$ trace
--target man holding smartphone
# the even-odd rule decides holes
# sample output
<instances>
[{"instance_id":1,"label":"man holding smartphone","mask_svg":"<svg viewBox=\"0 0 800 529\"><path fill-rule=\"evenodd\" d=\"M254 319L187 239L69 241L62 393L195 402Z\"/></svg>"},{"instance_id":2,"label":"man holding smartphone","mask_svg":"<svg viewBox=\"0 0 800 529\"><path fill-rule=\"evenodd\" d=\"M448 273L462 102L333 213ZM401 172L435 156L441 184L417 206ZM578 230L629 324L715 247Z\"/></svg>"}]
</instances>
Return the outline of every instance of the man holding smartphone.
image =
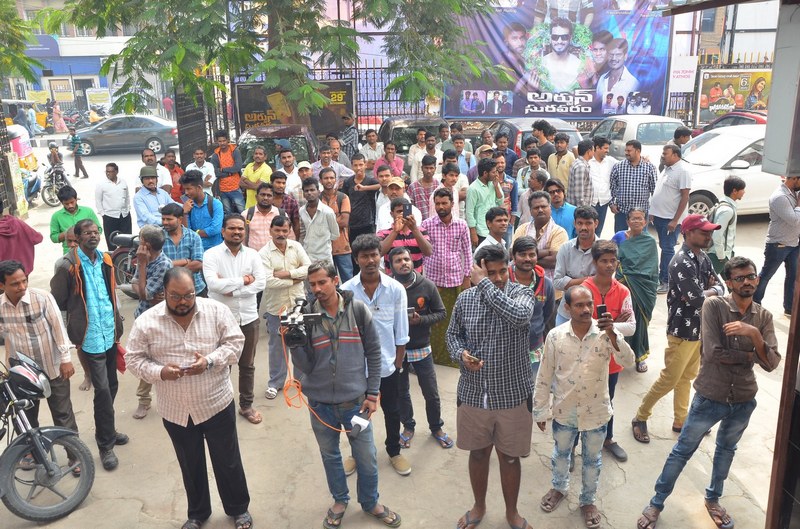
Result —
<instances>
[{"instance_id":1,"label":"man holding smartphone","mask_svg":"<svg viewBox=\"0 0 800 529\"><path fill-rule=\"evenodd\" d=\"M417 273L423 273L423 257L430 257L434 251L426 230L420 227L411 211L412 206L408 199L402 198L395 198L390 204L394 222L391 228L378 231L377 236L381 241L381 254L384 255L386 273L391 273L391 263L388 254L392 248L407 248L412 258L414 269Z\"/></svg>"},{"instance_id":2,"label":"man holding smartphone","mask_svg":"<svg viewBox=\"0 0 800 529\"><path fill-rule=\"evenodd\" d=\"M473 287L461 293L456 302L446 336L451 359L461 365L457 394L457 446L469 452L469 475L475 503L457 522L457 529L474 529L486 514L486 496L491 453L497 450L507 521L514 528L529 529L529 525L517 510L521 473L520 457L529 455L531 446L533 393L529 354L529 327L535 304L535 292L526 286L508 281L508 254L502 245L488 245L476 253L470 276Z\"/></svg>"}]
</instances>

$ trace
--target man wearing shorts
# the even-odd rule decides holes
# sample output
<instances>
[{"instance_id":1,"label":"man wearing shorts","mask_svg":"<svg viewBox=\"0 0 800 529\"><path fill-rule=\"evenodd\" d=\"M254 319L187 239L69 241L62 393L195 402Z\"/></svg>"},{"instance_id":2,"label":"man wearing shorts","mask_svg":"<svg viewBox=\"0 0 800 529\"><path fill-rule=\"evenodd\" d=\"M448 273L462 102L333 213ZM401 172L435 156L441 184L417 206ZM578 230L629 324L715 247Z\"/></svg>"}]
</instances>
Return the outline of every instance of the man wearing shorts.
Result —
<instances>
[{"instance_id":1,"label":"man wearing shorts","mask_svg":"<svg viewBox=\"0 0 800 529\"><path fill-rule=\"evenodd\" d=\"M526 286L508 281L508 255L503 245L489 245L477 251L470 275L473 287L461 293L456 302L446 337L451 358L459 363L461 373L457 390L457 447L470 451L469 470L475 504L458 520L457 529L474 529L486 513L485 501L492 448L497 450L507 521L513 528L526 529L531 527L516 509L521 475L520 457L530 454L532 426L532 384L529 355L529 324L534 311L534 291Z\"/></svg>"}]
</instances>

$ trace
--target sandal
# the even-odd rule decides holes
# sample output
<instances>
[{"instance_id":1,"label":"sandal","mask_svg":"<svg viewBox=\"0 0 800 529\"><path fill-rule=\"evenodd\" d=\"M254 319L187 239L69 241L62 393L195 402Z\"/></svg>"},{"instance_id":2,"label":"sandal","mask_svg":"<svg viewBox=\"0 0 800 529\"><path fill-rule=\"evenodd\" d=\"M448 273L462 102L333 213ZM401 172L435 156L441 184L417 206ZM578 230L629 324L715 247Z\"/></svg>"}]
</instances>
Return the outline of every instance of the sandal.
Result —
<instances>
[{"instance_id":1,"label":"sandal","mask_svg":"<svg viewBox=\"0 0 800 529\"><path fill-rule=\"evenodd\" d=\"M246 418L251 424L257 424L261 423L263 419L260 413L255 409L251 407L239 410L239 414Z\"/></svg>"},{"instance_id":2,"label":"sandal","mask_svg":"<svg viewBox=\"0 0 800 529\"><path fill-rule=\"evenodd\" d=\"M600 527L601 521L601 516L599 511L595 505L590 504L588 505L584 505L580 507L582 513L584 518L584 522L587 529L596 529Z\"/></svg>"},{"instance_id":3,"label":"sandal","mask_svg":"<svg viewBox=\"0 0 800 529\"><path fill-rule=\"evenodd\" d=\"M345 506L345 511L339 512L341 513L336 513L329 508L327 512L326 517L323 521L323 525L324 529L337 529L341 525L342 519L346 511L346 504Z\"/></svg>"},{"instance_id":4,"label":"sandal","mask_svg":"<svg viewBox=\"0 0 800 529\"><path fill-rule=\"evenodd\" d=\"M650 438L647 429L647 425L646 421L640 421L634 418L632 422L633 437L639 442L644 443L650 443Z\"/></svg>"},{"instance_id":5,"label":"sandal","mask_svg":"<svg viewBox=\"0 0 800 529\"><path fill-rule=\"evenodd\" d=\"M67 466L74 477L80 477L81 473L81 467L79 463L75 460L68 460Z\"/></svg>"},{"instance_id":6,"label":"sandal","mask_svg":"<svg viewBox=\"0 0 800 529\"><path fill-rule=\"evenodd\" d=\"M409 449L411 445L411 440L413 439L415 432L412 430L406 428L400 435L400 442L401 448Z\"/></svg>"},{"instance_id":7,"label":"sandal","mask_svg":"<svg viewBox=\"0 0 800 529\"><path fill-rule=\"evenodd\" d=\"M253 526L253 521L251 516L249 512L245 511L246 512L242 514L234 517L235 529L251 529Z\"/></svg>"},{"instance_id":8,"label":"sandal","mask_svg":"<svg viewBox=\"0 0 800 529\"><path fill-rule=\"evenodd\" d=\"M382 512L376 514L369 511L364 511L371 516L376 518L382 522L386 526L395 528L401 526L401 519L400 515L392 511L387 507L384 504Z\"/></svg>"},{"instance_id":9,"label":"sandal","mask_svg":"<svg viewBox=\"0 0 800 529\"><path fill-rule=\"evenodd\" d=\"M193 519L189 518L181 527L181 529L200 529L202 525L205 522L202 520Z\"/></svg>"},{"instance_id":10,"label":"sandal","mask_svg":"<svg viewBox=\"0 0 800 529\"><path fill-rule=\"evenodd\" d=\"M513 529L532 529L530 525L528 524L527 520L523 518L523 522L521 526L516 526L510 523L509 522L509 526Z\"/></svg>"},{"instance_id":11,"label":"sandal","mask_svg":"<svg viewBox=\"0 0 800 529\"><path fill-rule=\"evenodd\" d=\"M661 511L652 505L648 505L643 511L641 517L637 521L637 529L655 529Z\"/></svg>"},{"instance_id":12,"label":"sandal","mask_svg":"<svg viewBox=\"0 0 800 529\"><path fill-rule=\"evenodd\" d=\"M453 447L454 443L452 439L445 433L443 431L441 436L437 436L436 434L432 434L435 439L439 442L440 446L444 449L449 449Z\"/></svg>"},{"instance_id":13,"label":"sandal","mask_svg":"<svg viewBox=\"0 0 800 529\"><path fill-rule=\"evenodd\" d=\"M470 511L466 511L462 519L456 524L456 529L475 529L481 522L483 518L479 518L471 519L470 516ZM459 527L459 523L463 521L464 525Z\"/></svg>"},{"instance_id":14,"label":"sandal","mask_svg":"<svg viewBox=\"0 0 800 529\"><path fill-rule=\"evenodd\" d=\"M648 367L645 361L640 361L642 362L636 362L636 371L639 373L644 373L648 371Z\"/></svg>"},{"instance_id":15,"label":"sandal","mask_svg":"<svg viewBox=\"0 0 800 529\"><path fill-rule=\"evenodd\" d=\"M545 495L542 499L540 503L540 507L544 512L549 513L553 512L561 503L565 497L565 495L559 491L555 489L550 489Z\"/></svg>"},{"instance_id":16,"label":"sandal","mask_svg":"<svg viewBox=\"0 0 800 529\"><path fill-rule=\"evenodd\" d=\"M708 513L717 527L721 529L734 529L734 520L718 502L711 503L706 500L705 505Z\"/></svg>"}]
</instances>

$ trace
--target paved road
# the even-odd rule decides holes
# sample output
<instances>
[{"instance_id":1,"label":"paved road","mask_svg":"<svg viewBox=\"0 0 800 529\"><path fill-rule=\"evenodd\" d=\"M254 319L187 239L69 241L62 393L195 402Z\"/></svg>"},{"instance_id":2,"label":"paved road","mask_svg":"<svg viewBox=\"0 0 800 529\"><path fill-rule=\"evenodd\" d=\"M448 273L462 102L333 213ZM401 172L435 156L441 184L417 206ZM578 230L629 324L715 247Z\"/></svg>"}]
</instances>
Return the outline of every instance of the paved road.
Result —
<instances>
[{"instance_id":1,"label":"paved road","mask_svg":"<svg viewBox=\"0 0 800 529\"><path fill-rule=\"evenodd\" d=\"M261 393L267 380L266 333L263 329L256 363L257 397L255 403L266 419L258 427L239 419L238 430L252 500L250 508L257 528L318 528L330 501L318 452L305 410L288 408L281 397L268 402ZM170 442L154 409L143 421L134 420L136 380L129 374L122 377L116 407L118 429L130 435L132 443L117 450L121 466L114 472L103 471L97 458L98 474L91 494L80 510L48 527L69 529L99 525L123 528L179 528L185 518L186 505L180 475ZM665 398L656 407L650 423L652 443L640 445L631 436L628 422L663 365L665 298L661 296L651 325L652 354L649 373L622 372L615 400L617 420L616 440L629 451L629 461L621 464L606 456L597 499L607 528L631 528L652 494L653 484L677 436L671 432L671 399ZM380 418L375 424L379 450L381 500L403 515L403 528L451 528L472 502L467 470L467 454L456 449L442 451L421 426L411 448L405 452L414 467L409 477L395 475L381 446L384 429ZM722 501L742 528L763 528L783 367L770 374L757 371L760 404L740 445ZM546 516L537 504L550 485L549 460L553 444L549 428L546 434L534 429L532 456L524 460L520 510L533 527L568 529L583 527L574 486L565 503L554 513ZM714 529L703 507L703 492L710 474L715 438L708 437L687 466L660 520L660 528ZM140 163L137 155L103 155L85 159L91 179L76 181L81 204L93 206L94 183L103 176L103 165L114 160L132 186L136 184ZM761 266L767 219L761 216L740 218L737 253L751 257ZM455 391L458 375L456 369L437 368L446 431L455 435ZM73 385L73 402L82 437L98 457L93 441L92 394L77 391L77 381ZM60 247L47 240L38 247L31 285L47 289L54 261L60 254ZM778 272L769 287L764 305L773 312L781 350L785 350L789 321L781 312L782 272ZM496 462L492 463L487 514L481 527L506 528ZM352 528L378 527L379 523L363 514L354 500L342 526ZM29 223L46 234L53 209L41 205L31 212ZM215 512L204 528L232 528L232 520L223 514L216 492L212 491ZM36 527L9 514L0 515L0 529L19 529ZM134 302L123 297L126 329L130 329ZM411 388L418 415L423 417L423 401L418 388ZM350 479L351 492L355 495L355 478ZM580 462L573 477L580 479ZM611 236L610 224L604 235Z\"/></svg>"}]
</instances>

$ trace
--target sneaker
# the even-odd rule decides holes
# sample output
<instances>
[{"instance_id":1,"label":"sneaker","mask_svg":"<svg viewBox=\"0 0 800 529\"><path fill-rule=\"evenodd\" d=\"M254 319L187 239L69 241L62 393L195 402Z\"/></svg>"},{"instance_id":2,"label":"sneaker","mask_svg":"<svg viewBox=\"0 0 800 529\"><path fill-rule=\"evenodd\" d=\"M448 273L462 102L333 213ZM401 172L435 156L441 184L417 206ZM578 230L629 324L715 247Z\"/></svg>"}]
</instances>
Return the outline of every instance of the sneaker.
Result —
<instances>
[{"instance_id":1,"label":"sneaker","mask_svg":"<svg viewBox=\"0 0 800 529\"><path fill-rule=\"evenodd\" d=\"M118 457L114 454L113 449L105 450L100 449L100 456L103 468L108 471L115 469L118 465Z\"/></svg>"},{"instance_id":2,"label":"sneaker","mask_svg":"<svg viewBox=\"0 0 800 529\"><path fill-rule=\"evenodd\" d=\"M402 455L399 454L390 458L391 464L395 471L400 475L405 476L411 474L411 466L407 459Z\"/></svg>"},{"instance_id":3,"label":"sneaker","mask_svg":"<svg viewBox=\"0 0 800 529\"><path fill-rule=\"evenodd\" d=\"M657 294L664 294L668 293L669 289L668 284L666 283L660 283L657 289Z\"/></svg>"},{"instance_id":4,"label":"sneaker","mask_svg":"<svg viewBox=\"0 0 800 529\"><path fill-rule=\"evenodd\" d=\"M356 470L356 461L351 455L345 459L343 463L345 475L348 476L352 475Z\"/></svg>"},{"instance_id":5,"label":"sneaker","mask_svg":"<svg viewBox=\"0 0 800 529\"><path fill-rule=\"evenodd\" d=\"M130 440L128 435L118 432L116 432L115 437L115 445L119 446L124 445L126 445L129 441Z\"/></svg>"},{"instance_id":6,"label":"sneaker","mask_svg":"<svg viewBox=\"0 0 800 529\"><path fill-rule=\"evenodd\" d=\"M278 390L277 389L272 387L268 387L265 392L265 396L266 398L271 400L276 398L278 394Z\"/></svg>"},{"instance_id":7,"label":"sneaker","mask_svg":"<svg viewBox=\"0 0 800 529\"><path fill-rule=\"evenodd\" d=\"M784 315L789 318L793 317L792 316L792 311L790 310L784 310Z\"/></svg>"},{"instance_id":8,"label":"sneaker","mask_svg":"<svg viewBox=\"0 0 800 529\"><path fill-rule=\"evenodd\" d=\"M146 417L150 408L150 405L145 405L140 403L135 411L132 416L135 419L142 419Z\"/></svg>"},{"instance_id":9,"label":"sneaker","mask_svg":"<svg viewBox=\"0 0 800 529\"><path fill-rule=\"evenodd\" d=\"M604 448L619 462L623 462L627 461L628 457L626 451L615 442L611 442L610 444L604 444Z\"/></svg>"}]
</instances>

